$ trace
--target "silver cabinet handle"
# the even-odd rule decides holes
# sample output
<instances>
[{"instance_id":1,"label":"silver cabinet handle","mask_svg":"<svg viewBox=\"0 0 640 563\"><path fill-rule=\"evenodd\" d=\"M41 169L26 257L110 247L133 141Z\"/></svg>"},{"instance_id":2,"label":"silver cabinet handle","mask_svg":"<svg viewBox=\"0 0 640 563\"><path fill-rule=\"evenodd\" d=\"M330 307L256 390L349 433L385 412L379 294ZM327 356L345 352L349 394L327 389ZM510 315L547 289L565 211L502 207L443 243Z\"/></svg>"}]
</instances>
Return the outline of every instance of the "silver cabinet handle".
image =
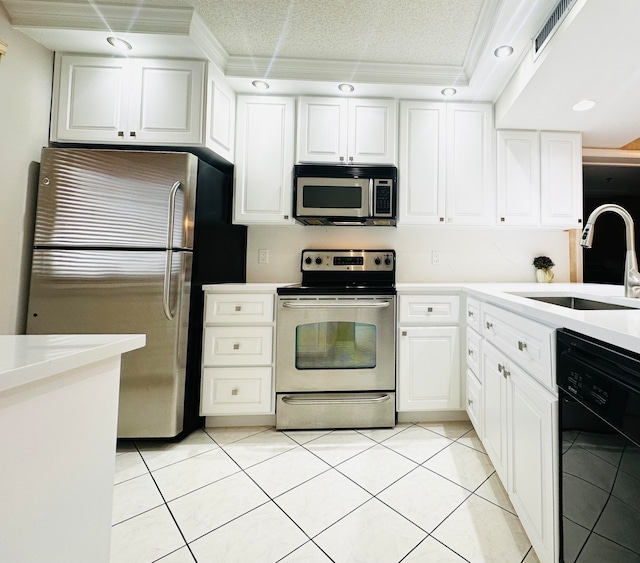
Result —
<instances>
[{"instance_id":1,"label":"silver cabinet handle","mask_svg":"<svg viewBox=\"0 0 640 563\"><path fill-rule=\"evenodd\" d=\"M473 311L469 310L468 313L468 317L470 318L474 318L474 316L475 316Z\"/></svg>"},{"instance_id":2,"label":"silver cabinet handle","mask_svg":"<svg viewBox=\"0 0 640 563\"><path fill-rule=\"evenodd\" d=\"M427 312L429 313L433 312L433 307L427 307Z\"/></svg>"},{"instance_id":3,"label":"silver cabinet handle","mask_svg":"<svg viewBox=\"0 0 640 563\"><path fill-rule=\"evenodd\" d=\"M519 351L524 351L526 347L527 347L526 342L520 341L518 341L518 347Z\"/></svg>"},{"instance_id":4,"label":"silver cabinet handle","mask_svg":"<svg viewBox=\"0 0 640 563\"><path fill-rule=\"evenodd\" d=\"M505 379L511 375L509 371L505 368L502 372L503 376Z\"/></svg>"},{"instance_id":5,"label":"silver cabinet handle","mask_svg":"<svg viewBox=\"0 0 640 563\"><path fill-rule=\"evenodd\" d=\"M233 396L237 396L238 394L238 389L232 389L231 394Z\"/></svg>"},{"instance_id":6,"label":"silver cabinet handle","mask_svg":"<svg viewBox=\"0 0 640 563\"><path fill-rule=\"evenodd\" d=\"M468 354L469 356L473 356L473 351L472 349L468 349Z\"/></svg>"},{"instance_id":7,"label":"silver cabinet handle","mask_svg":"<svg viewBox=\"0 0 640 563\"><path fill-rule=\"evenodd\" d=\"M239 312L243 309L242 308L240 305L236 305L235 307L235 311L238 312Z\"/></svg>"},{"instance_id":8,"label":"silver cabinet handle","mask_svg":"<svg viewBox=\"0 0 640 563\"><path fill-rule=\"evenodd\" d=\"M486 327L487 329L491 329L493 328L493 324L490 322L486 322Z\"/></svg>"},{"instance_id":9,"label":"silver cabinet handle","mask_svg":"<svg viewBox=\"0 0 640 563\"><path fill-rule=\"evenodd\" d=\"M319 308L351 308L355 307L380 308L386 308L390 306L390 302L388 301L379 302L375 301L366 301L340 301L320 302L322 303L314 302L292 302L286 301L281 304L285 308L306 309Z\"/></svg>"},{"instance_id":10,"label":"silver cabinet handle","mask_svg":"<svg viewBox=\"0 0 640 563\"><path fill-rule=\"evenodd\" d=\"M385 402L391 399L390 394L381 394L379 395L356 397L345 397L317 398L311 397L307 398L290 396L285 396L281 399L285 404L296 405L320 405L343 404L375 404Z\"/></svg>"},{"instance_id":11,"label":"silver cabinet handle","mask_svg":"<svg viewBox=\"0 0 640 563\"><path fill-rule=\"evenodd\" d=\"M169 320L173 320L174 313L171 309L170 303L172 262L173 252L172 248L173 244L175 213L175 203L177 192L181 187L180 181L176 181L171 188L169 196L167 235L167 243L165 273L163 283L163 308L165 316Z\"/></svg>"},{"instance_id":12,"label":"silver cabinet handle","mask_svg":"<svg viewBox=\"0 0 640 563\"><path fill-rule=\"evenodd\" d=\"M238 343L234 343L233 345L233 349L235 350L239 350L240 348L240 344Z\"/></svg>"},{"instance_id":13,"label":"silver cabinet handle","mask_svg":"<svg viewBox=\"0 0 640 563\"><path fill-rule=\"evenodd\" d=\"M469 406L473 405L473 401L472 399L468 399L468 404Z\"/></svg>"},{"instance_id":14,"label":"silver cabinet handle","mask_svg":"<svg viewBox=\"0 0 640 563\"><path fill-rule=\"evenodd\" d=\"M505 368L506 367L499 363L498 362L497 368L498 366L498 370L501 374Z\"/></svg>"}]
</instances>

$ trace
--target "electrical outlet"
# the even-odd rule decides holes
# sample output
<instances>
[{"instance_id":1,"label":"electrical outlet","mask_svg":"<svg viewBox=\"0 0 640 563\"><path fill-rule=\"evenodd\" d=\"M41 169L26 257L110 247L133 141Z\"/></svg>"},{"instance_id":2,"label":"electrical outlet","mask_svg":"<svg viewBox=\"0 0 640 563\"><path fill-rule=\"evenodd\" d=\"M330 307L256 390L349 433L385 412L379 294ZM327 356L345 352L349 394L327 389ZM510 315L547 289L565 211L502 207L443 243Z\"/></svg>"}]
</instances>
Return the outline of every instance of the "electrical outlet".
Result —
<instances>
[{"instance_id":1,"label":"electrical outlet","mask_svg":"<svg viewBox=\"0 0 640 563\"><path fill-rule=\"evenodd\" d=\"M269 261L269 250L267 249L259 249L258 259L258 263L261 264L267 264Z\"/></svg>"},{"instance_id":2,"label":"electrical outlet","mask_svg":"<svg viewBox=\"0 0 640 563\"><path fill-rule=\"evenodd\" d=\"M432 264L435 265L439 265L440 263L440 251L432 251Z\"/></svg>"}]
</instances>

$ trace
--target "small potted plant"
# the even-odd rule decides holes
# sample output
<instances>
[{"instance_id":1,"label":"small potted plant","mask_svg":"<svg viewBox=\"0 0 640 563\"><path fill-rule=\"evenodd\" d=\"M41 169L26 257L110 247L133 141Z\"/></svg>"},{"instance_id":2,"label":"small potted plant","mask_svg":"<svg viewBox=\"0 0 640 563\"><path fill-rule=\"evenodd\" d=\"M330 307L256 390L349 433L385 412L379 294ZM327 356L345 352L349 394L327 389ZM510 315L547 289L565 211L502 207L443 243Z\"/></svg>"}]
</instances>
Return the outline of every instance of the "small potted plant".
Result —
<instances>
[{"instance_id":1,"label":"small potted plant","mask_svg":"<svg viewBox=\"0 0 640 563\"><path fill-rule=\"evenodd\" d=\"M536 269L536 278L538 282L551 282L554 277L552 270L552 268L555 264L549 257L545 256L539 256L535 257L532 264Z\"/></svg>"}]
</instances>

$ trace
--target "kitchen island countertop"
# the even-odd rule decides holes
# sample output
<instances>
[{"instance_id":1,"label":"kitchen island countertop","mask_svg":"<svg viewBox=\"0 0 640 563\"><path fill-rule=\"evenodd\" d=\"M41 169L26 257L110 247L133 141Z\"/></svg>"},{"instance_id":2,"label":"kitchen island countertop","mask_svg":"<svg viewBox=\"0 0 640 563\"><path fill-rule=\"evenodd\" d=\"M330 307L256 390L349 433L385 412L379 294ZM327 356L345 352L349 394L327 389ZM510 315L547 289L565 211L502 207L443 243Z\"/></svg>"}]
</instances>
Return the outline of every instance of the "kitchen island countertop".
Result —
<instances>
[{"instance_id":1,"label":"kitchen island countertop","mask_svg":"<svg viewBox=\"0 0 640 563\"><path fill-rule=\"evenodd\" d=\"M68 335L0 335L0 392L43 379L124 353L145 346L146 336L139 334L94 334Z\"/></svg>"}]
</instances>

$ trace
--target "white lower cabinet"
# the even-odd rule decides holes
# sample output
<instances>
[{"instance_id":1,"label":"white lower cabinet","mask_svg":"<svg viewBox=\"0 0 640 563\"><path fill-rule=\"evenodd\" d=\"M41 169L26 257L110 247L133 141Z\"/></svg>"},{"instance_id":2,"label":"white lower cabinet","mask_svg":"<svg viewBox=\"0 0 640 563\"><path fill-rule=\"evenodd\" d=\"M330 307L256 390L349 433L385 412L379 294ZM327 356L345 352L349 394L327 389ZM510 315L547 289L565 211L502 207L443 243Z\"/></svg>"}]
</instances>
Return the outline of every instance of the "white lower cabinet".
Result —
<instances>
[{"instance_id":1,"label":"white lower cabinet","mask_svg":"<svg viewBox=\"0 0 640 563\"><path fill-rule=\"evenodd\" d=\"M398 411L405 412L463 410L461 394L459 307L459 295L400 295L399 300L398 375Z\"/></svg>"},{"instance_id":2,"label":"white lower cabinet","mask_svg":"<svg viewBox=\"0 0 640 563\"><path fill-rule=\"evenodd\" d=\"M445 327L408 327L400 330L399 352L398 411L423 411L427 410L460 409L459 327Z\"/></svg>"},{"instance_id":3,"label":"white lower cabinet","mask_svg":"<svg viewBox=\"0 0 640 563\"><path fill-rule=\"evenodd\" d=\"M274 412L273 389L274 304L275 292L255 293L234 293L218 291L206 293L204 313L202 376L200 411L201 416L270 414Z\"/></svg>"},{"instance_id":4,"label":"white lower cabinet","mask_svg":"<svg viewBox=\"0 0 640 563\"><path fill-rule=\"evenodd\" d=\"M556 561L557 547L557 498L556 487L558 480L555 470L557 466L557 397L538 384L535 380L495 347L484 341L482 352L483 385L482 389L483 427L482 442L505 488L525 530L539 558L543 563Z\"/></svg>"}]
</instances>

